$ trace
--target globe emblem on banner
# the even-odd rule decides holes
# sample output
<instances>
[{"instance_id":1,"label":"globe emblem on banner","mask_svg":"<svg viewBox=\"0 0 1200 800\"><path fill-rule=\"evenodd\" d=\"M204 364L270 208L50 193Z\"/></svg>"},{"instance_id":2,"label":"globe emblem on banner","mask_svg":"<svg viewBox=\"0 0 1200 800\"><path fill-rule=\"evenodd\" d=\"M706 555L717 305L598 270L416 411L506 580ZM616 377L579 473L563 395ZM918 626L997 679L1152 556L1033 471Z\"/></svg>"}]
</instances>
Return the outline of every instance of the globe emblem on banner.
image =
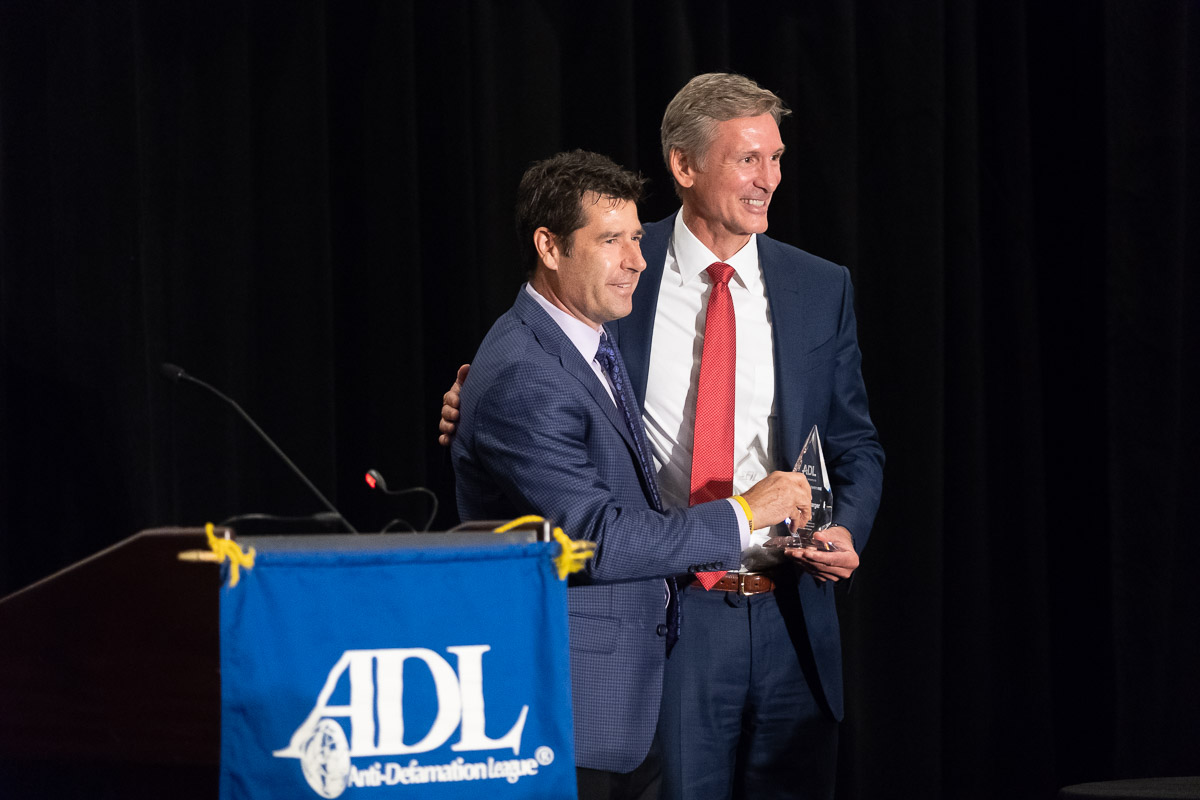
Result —
<instances>
[{"instance_id":1,"label":"globe emblem on banner","mask_svg":"<svg viewBox=\"0 0 1200 800\"><path fill-rule=\"evenodd\" d=\"M322 719L302 747L301 765L304 776L312 789L324 798L336 798L344 792L351 766L348 742L342 727L332 719Z\"/></svg>"}]
</instances>

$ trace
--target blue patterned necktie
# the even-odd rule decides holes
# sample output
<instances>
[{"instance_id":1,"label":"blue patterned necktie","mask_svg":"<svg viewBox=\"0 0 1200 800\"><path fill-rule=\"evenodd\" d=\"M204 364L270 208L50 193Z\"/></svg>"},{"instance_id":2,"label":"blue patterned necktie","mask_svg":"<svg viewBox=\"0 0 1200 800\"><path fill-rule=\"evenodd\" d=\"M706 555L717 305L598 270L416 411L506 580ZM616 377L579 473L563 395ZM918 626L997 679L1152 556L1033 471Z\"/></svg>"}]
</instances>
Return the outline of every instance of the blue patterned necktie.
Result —
<instances>
[{"instance_id":1,"label":"blue patterned necktie","mask_svg":"<svg viewBox=\"0 0 1200 800\"><path fill-rule=\"evenodd\" d=\"M662 511L662 505L653 468L640 419L636 416L638 406L626 379L622 363L606 333L602 332L599 346L595 357L608 377L614 390L614 399L625 420L634 443L635 449L645 477L648 490L655 510Z\"/></svg>"},{"instance_id":2,"label":"blue patterned necktie","mask_svg":"<svg viewBox=\"0 0 1200 800\"><path fill-rule=\"evenodd\" d=\"M663 510L656 479L640 419L633 416L638 407L624 373L623 365L606 333L602 331L596 359L608 377L614 390L614 400L624 417L634 443L654 509L658 511ZM681 626L681 617L678 599L678 587L674 576L666 579L668 588L666 648L666 654L670 654L678 639Z\"/></svg>"}]
</instances>

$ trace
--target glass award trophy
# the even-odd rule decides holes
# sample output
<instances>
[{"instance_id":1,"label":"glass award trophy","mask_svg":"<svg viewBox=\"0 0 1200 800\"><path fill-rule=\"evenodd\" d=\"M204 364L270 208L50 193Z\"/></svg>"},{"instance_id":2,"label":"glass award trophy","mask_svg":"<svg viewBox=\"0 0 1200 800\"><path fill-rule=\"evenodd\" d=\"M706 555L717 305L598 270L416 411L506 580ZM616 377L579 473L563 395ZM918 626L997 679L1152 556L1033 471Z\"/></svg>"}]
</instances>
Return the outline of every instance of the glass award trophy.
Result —
<instances>
[{"instance_id":1,"label":"glass award trophy","mask_svg":"<svg viewBox=\"0 0 1200 800\"><path fill-rule=\"evenodd\" d=\"M804 473L809 482L812 494L812 515L805 527L798 529L793 535L776 537L769 541L767 546L786 548L808 548L831 552L838 549L834 544L814 539L814 534L831 527L833 519L833 502L829 479L817 426L813 425L792 471Z\"/></svg>"}]
</instances>

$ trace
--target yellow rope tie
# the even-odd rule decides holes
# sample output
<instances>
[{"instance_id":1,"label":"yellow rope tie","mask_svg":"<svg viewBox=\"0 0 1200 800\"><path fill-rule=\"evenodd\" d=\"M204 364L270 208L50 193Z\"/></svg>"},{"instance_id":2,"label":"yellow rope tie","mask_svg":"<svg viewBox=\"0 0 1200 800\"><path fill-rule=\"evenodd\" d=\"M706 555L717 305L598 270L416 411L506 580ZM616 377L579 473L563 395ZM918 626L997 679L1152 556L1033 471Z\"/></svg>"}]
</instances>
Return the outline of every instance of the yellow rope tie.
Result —
<instances>
[{"instance_id":1,"label":"yellow rope tie","mask_svg":"<svg viewBox=\"0 0 1200 800\"><path fill-rule=\"evenodd\" d=\"M564 580L569 573L577 572L583 569L585 560L594 556L595 543L585 540L573 540L566 536L560 527L556 527L553 532L555 539L560 543L562 550L559 556L555 560L559 579Z\"/></svg>"},{"instance_id":2,"label":"yellow rope tie","mask_svg":"<svg viewBox=\"0 0 1200 800\"><path fill-rule=\"evenodd\" d=\"M587 559L594 556L595 546L593 542L585 540L573 540L566 536L560 527L555 527L553 534L554 538L560 545L561 551L554 561L559 579L564 580L568 574L582 570ZM542 517L535 515L527 515L515 519L495 529L495 533L503 533L532 522L540 522L544 521Z\"/></svg>"},{"instance_id":3,"label":"yellow rope tie","mask_svg":"<svg viewBox=\"0 0 1200 800\"><path fill-rule=\"evenodd\" d=\"M535 515L525 515L512 520L496 528L493 532L500 533L504 533L526 524L545 521L543 517Z\"/></svg>"},{"instance_id":4,"label":"yellow rope tie","mask_svg":"<svg viewBox=\"0 0 1200 800\"><path fill-rule=\"evenodd\" d=\"M250 547L248 552L244 553L236 542L230 539L218 538L214 532L214 527L213 523L207 523L205 529L209 546L217 557L217 563L223 562L228 557L231 571L229 584L230 588L235 587L240 579L240 568L244 567L249 570L253 568L256 552L254 547Z\"/></svg>"}]
</instances>

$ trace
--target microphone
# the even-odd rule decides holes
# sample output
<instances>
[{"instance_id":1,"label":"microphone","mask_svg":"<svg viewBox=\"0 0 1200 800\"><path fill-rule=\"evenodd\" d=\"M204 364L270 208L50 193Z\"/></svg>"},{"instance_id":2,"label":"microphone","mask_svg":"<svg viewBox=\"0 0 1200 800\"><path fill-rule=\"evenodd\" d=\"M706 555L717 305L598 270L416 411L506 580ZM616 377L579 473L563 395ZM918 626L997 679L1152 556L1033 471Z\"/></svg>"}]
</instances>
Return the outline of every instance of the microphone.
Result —
<instances>
[{"instance_id":1,"label":"microphone","mask_svg":"<svg viewBox=\"0 0 1200 800\"><path fill-rule=\"evenodd\" d=\"M188 381L204 388L231 406L273 450L332 514L351 532L357 534L358 532L349 522L247 413L233 400L209 384L185 372L181 367L164 361L159 368L165 377L173 382Z\"/></svg>"},{"instance_id":2,"label":"microphone","mask_svg":"<svg viewBox=\"0 0 1200 800\"><path fill-rule=\"evenodd\" d=\"M438 508L438 499L435 493L425 487L415 487L399 490L389 490L383 475L377 470L369 468L364 477L365 481L369 487L389 495L397 496L414 493L423 493L431 499L431 511L421 531L427 531L435 518ZM402 522L409 524L404 520L398 518L391 521L385 525L381 532L387 532L394 524Z\"/></svg>"}]
</instances>

